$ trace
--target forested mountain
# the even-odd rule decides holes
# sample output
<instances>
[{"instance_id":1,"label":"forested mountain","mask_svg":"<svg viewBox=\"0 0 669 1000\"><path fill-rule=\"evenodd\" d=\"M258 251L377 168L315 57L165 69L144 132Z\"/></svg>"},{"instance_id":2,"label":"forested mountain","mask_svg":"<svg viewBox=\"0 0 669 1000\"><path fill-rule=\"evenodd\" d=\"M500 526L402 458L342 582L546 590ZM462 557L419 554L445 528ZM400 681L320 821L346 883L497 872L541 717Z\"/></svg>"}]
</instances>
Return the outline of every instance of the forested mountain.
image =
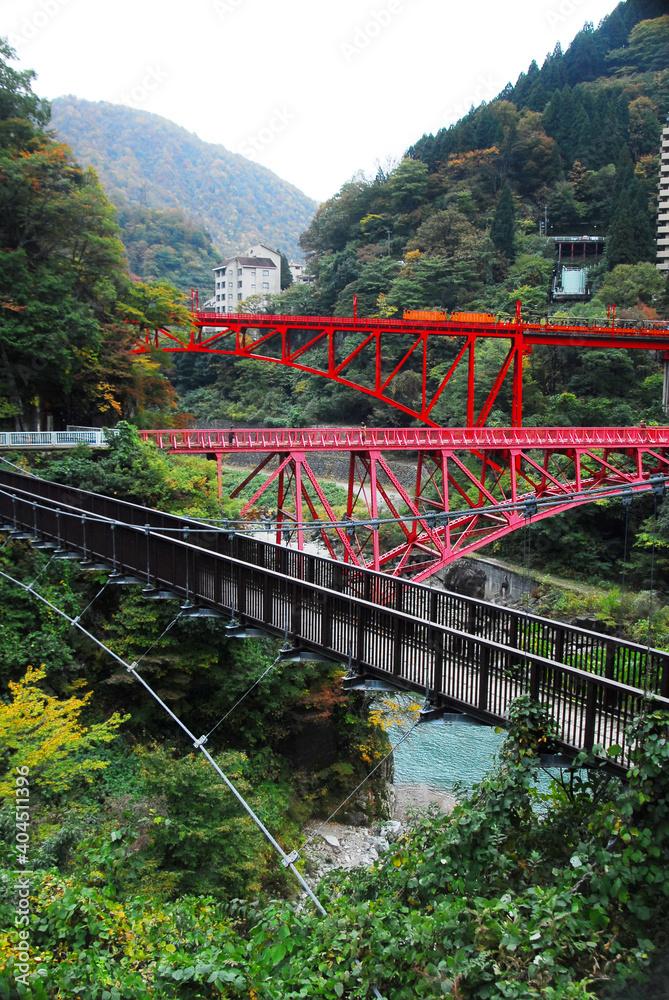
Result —
<instances>
[{"instance_id":1,"label":"forested mountain","mask_svg":"<svg viewBox=\"0 0 669 1000\"><path fill-rule=\"evenodd\" d=\"M212 269L220 263L220 255L215 249L208 233L190 220L180 208L160 209L127 205L117 210L117 218L121 228L120 236L125 248L131 274L143 280L167 280L188 296L191 289L198 289L201 301L206 301L213 291L213 278Z\"/></svg>"},{"instance_id":2,"label":"forested mountain","mask_svg":"<svg viewBox=\"0 0 669 1000\"><path fill-rule=\"evenodd\" d=\"M140 419L146 410L172 415L176 407L174 391L158 364L129 352L138 329L168 322L177 326L187 323L188 316L175 289L162 282L150 284L130 280L114 211L93 171L79 166L68 147L53 140L48 133L50 106L32 92L33 72L15 70L4 61L13 59L13 51L0 39L0 417L20 430L52 425L58 430L68 423L115 423L121 415Z\"/></svg>"},{"instance_id":3,"label":"forested mountain","mask_svg":"<svg viewBox=\"0 0 669 1000\"><path fill-rule=\"evenodd\" d=\"M404 309L475 310L496 313L513 312L518 298L527 316L558 312L605 318L607 307L616 302L619 316L646 320L668 313L669 299L665 281L655 268L655 224L661 131L669 110L669 17L664 0L626 0L595 28L587 23L564 54L559 47L489 102L473 109L453 126L419 138L396 168L373 179L355 178L320 207L300 241L317 281L310 287L295 286L271 304L273 312L351 315L356 294L359 316L401 316ZM659 370L650 356L604 352L595 360L590 352L545 348L527 358L525 419L546 424L630 423L641 418L663 420L657 385ZM178 382L187 406L198 419L311 423L368 420L381 426L403 418L339 386L279 370L251 376L244 364L197 365L196 379L184 361ZM547 300L555 269L555 248L541 232L545 222L547 235L584 234L607 237L605 259L589 271L592 301L557 305ZM464 394L455 387L442 395L432 415L441 424L460 426L465 418ZM487 393L486 370L497 372L493 344L482 346L477 368L480 393ZM423 379L412 358L403 366L403 385L408 396ZM510 395L489 418L502 425L510 421ZM428 374L436 388L446 357L429 362ZM274 408L263 407L259 395L261 383ZM401 359L386 358L389 373Z\"/></svg>"},{"instance_id":4,"label":"forested mountain","mask_svg":"<svg viewBox=\"0 0 669 1000\"><path fill-rule=\"evenodd\" d=\"M669 885L669 715L649 693L624 735L633 765L624 784L600 765L623 747L600 745L544 780L556 726L547 708L525 693L508 707L508 735L489 774L446 816L418 811L404 831L383 826L393 845L368 838L388 792L381 779L391 743L366 692L343 691L339 664L294 661L279 638L237 639L226 621L192 615L186 557L186 605L149 585L161 571L146 535L147 586L108 586L107 574L31 545L22 533L0 526L0 998L101 1000L663 1000L667 992ZM346 311L357 292L363 312L391 315L405 304L509 307L515 296L543 309L553 263L535 228L547 197L589 221L599 205L616 254L609 252L595 277L594 313L613 300L642 317L668 307L661 279L649 260L654 153L644 151L666 109L666 71L660 63L667 18L648 13L648 4L621 5L629 33L601 45L596 32L585 32L595 54L619 61L607 76L559 82L541 111L515 103L508 94L467 117L474 130L490 109L496 144L421 157L419 146L388 176L352 182L320 210L304 239L317 285L290 289L275 305L302 311ZM189 326L179 293L167 283L132 279L113 208L94 173L48 134L50 107L31 91L32 73L11 68L14 54L0 38L0 416L28 426L51 415L60 423L120 416L163 423L177 401L161 369L162 357L129 353L137 331ZM107 450L18 459L57 483L66 483L185 516L235 519L253 487L237 469L237 498L220 501L215 464L200 457L164 455L124 421ZM529 356L525 385L533 420L629 422L656 413L658 367L651 358L567 349ZM360 398L276 365L210 364L192 351L179 370L195 406L221 419L315 422L361 418ZM606 591L601 610L646 646L669 643L669 609L657 591L669 550L667 499L657 515L638 497L626 515L644 560L634 571L651 592ZM207 235L177 210L122 205L121 214L132 270L182 278L176 253L191 247L193 268L207 268ZM590 531L575 516L544 548L541 521L524 529L526 566L556 550L589 579L611 576L623 557L607 536L615 500L590 506ZM325 816L365 824L364 867L347 872L340 851L326 856L333 870L313 862ZM232 782L314 888L325 912L316 913L219 776ZM592 123L607 112L598 143L609 143L622 115L618 146L577 167L558 131L569 130L575 107L583 122L578 143L596 133ZM572 689L583 683L582 669L609 671L584 640ZM453 392L438 413L443 422L461 421L461 394ZM533 651L509 656L507 671L517 684ZM647 98L635 147L633 103ZM81 528L97 553L95 518ZM599 102L597 90L621 86L620 96ZM482 387L491 368L478 355L476 369ZM206 734L193 744L172 723ZM655 678L649 652L643 686L652 689ZM542 121L559 91L562 110ZM416 371L406 367L407 392L416 386ZM507 402L490 419L508 421Z\"/></svg>"},{"instance_id":5,"label":"forested mountain","mask_svg":"<svg viewBox=\"0 0 669 1000\"><path fill-rule=\"evenodd\" d=\"M490 310L506 309L519 296L526 306L546 310L547 277L541 273L541 263L552 256L552 247L536 237L547 212L549 234L580 232L610 236L605 268L654 260L654 228L661 128L669 110L669 16L660 0L632 0L621 4L596 30L589 24L578 34L564 55L558 46L539 69L536 63L494 100L475 109L450 128L420 138L395 170L372 181L353 181L322 206L301 241L318 274L318 308L349 311L354 293L359 295L359 308L370 314L381 305L387 309L472 307ZM497 213L511 212L506 183L513 198L514 225L510 235L500 241ZM631 227L634 233L621 246L617 236Z\"/></svg>"},{"instance_id":6,"label":"forested mountain","mask_svg":"<svg viewBox=\"0 0 669 1000\"><path fill-rule=\"evenodd\" d=\"M155 114L105 102L91 102L68 96L52 101L52 125L60 139L70 145L80 163L94 166L110 200L121 210L136 206L165 210L181 209L188 218L207 228L220 255L242 250L257 240L279 247L290 256L301 255L298 239L313 217L317 204L296 188L266 168L228 150L222 146L205 142L183 128Z\"/></svg>"}]
</instances>

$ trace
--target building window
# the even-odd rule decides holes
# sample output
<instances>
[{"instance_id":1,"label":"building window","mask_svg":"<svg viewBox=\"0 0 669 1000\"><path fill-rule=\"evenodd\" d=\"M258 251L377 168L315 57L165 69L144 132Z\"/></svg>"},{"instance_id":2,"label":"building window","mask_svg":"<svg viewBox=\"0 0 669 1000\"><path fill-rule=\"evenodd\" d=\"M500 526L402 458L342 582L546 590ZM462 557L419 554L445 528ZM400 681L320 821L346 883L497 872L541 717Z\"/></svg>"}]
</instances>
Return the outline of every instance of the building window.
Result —
<instances>
[{"instance_id":1,"label":"building window","mask_svg":"<svg viewBox=\"0 0 669 1000\"><path fill-rule=\"evenodd\" d=\"M221 308L221 312L224 313L226 312L226 307L224 304Z\"/></svg>"},{"instance_id":2,"label":"building window","mask_svg":"<svg viewBox=\"0 0 669 1000\"><path fill-rule=\"evenodd\" d=\"M262 271L263 277L265 277L269 276L269 271L270 270L266 269Z\"/></svg>"},{"instance_id":3,"label":"building window","mask_svg":"<svg viewBox=\"0 0 669 1000\"><path fill-rule=\"evenodd\" d=\"M242 281L238 281L237 286L238 284L238 288L241 288L243 284L243 282Z\"/></svg>"},{"instance_id":4,"label":"building window","mask_svg":"<svg viewBox=\"0 0 669 1000\"><path fill-rule=\"evenodd\" d=\"M243 297L242 293L239 293L238 296L238 301L242 301Z\"/></svg>"},{"instance_id":5,"label":"building window","mask_svg":"<svg viewBox=\"0 0 669 1000\"><path fill-rule=\"evenodd\" d=\"M233 273L233 268L232 270L231 268L227 270L228 275L232 275Z\"/></svg>"},{"instance_id":6,"label":"building window","mask_svg":"<svg viewBox=\"0 0 669 1000\"><path fill-rule=\"evenodd\" d=\"M256 274L256 269L252 269L250 273L251 273L252 276L255 276Z\"/></svg>"},{"instance_id":7,"label":"building window","mask_svg":"<svg viewBox=\"0 0 669 1000\"><path fill-rule=\"evenodd\" d=\"M228 287L231 288L233 287L233 282L228 282Z\"/></svg>"},{"instance_id":8,"label":"building window","mask_svg":"<svg viewBox=\"0 0 669 1000\"><path fill-rule=\"evenodd\" d=\"M252 283L251 286L252 289L255 289L256 288L256 284L254 283Z\"/></svg>"},{"instance_id":9,"label":"building window","mask_svg":"<svg viewBox=\"0 0 669 1000\"><path fill-rule=\"evenodd\" d=\"M217 294L216 297L216 301L220 301L221 297L220 294Z\"/></svg>"},{"instance_id":10,"label":"building window","mask_svg":"<svg viewBox=\"0 0 669 1000\"><path fill-rule=\"evenodd\" d=\"M237 272L238 276L241 276L243 272L243 270L242 268L238 268Z\"/></svg>"},{"instance_id":11,"label":"building window","mask_svg":"<svg viewBox=\"0 0 669 1000\"><path fill-rule=\"evenodd\" d=\"M233 294L231 293L228 294L228 299L231 300L233 299Z\"/></svg>"},{"instance_id":12,"label":"building window","mask_svg":"<svg viewBox=\"0 0 669 1000\"><path fill-rule=\"evenodd\" d=\"M263 289L268 289L269 287L269 283L267 282L263 282L262 285Z\"/></svg>"}]
</instances>

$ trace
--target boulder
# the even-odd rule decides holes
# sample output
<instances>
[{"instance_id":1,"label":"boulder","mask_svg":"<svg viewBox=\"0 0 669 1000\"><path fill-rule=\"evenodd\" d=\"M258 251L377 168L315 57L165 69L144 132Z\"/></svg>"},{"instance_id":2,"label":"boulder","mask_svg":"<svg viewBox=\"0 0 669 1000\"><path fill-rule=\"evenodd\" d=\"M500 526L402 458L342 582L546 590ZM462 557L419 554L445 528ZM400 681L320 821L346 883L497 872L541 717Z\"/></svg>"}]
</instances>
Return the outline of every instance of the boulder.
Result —
<instances>
[{"instance_id":1,"label":"boulder","mask_svg":"<svg viewBox=\"0 0 669 1000\"><path fill-rule=\"evenodd\" d=\"M443 580L445 588L463 595L479 599L485 599L486 576L485 572L471 561L462 559L450 564L444 573Z\"/></svg>"}]
</instances>

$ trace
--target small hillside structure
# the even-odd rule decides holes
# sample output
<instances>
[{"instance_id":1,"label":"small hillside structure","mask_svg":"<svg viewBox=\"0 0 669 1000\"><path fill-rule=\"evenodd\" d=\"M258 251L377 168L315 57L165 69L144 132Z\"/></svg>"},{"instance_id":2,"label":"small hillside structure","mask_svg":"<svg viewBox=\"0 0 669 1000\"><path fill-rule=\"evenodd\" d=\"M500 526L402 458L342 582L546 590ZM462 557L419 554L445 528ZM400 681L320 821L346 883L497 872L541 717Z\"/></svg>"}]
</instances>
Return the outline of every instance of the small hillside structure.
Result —
<instances>
[{"instance_id":1,"label":"small hillside structure","mask_svg":"<svg viewBox=\"0 0 669 1000\"><path fill-rule=\"evenodd\" d=\"M216 313L237 312L239 304L252 297L258 296L263 300L272 295L279 294L281 290L281 257L279 253L260 243L255 243L245 254L228 258L214 269L215 294L209 302Z\"/></svg>"},{"instance_id":2,"label":"small hillside structure","mask_svg":"<svg viewBox=\"0 0 669 1000\"><path fill-rule=\"evenodd\" d=\"M293 260L289 262L289 269L294 283L301 284L311 284L315 280L314 275L308 274L306 270L306 265L302 263Z\"/></svg>"},{"instance_id":3,"label":"small hillside structure","mask_svg":"<svg viewBox=\"0 0 669 1000\"><path fill-rule=\"evenodd\" d=\"M604 253L605 241L604 237L584 235L550 237L557 250L555 272L552 287L550 291L550 300L554 302L565 301L588 300L591 295L588 274L589 269L600 262Z\"/></svg>"}]
</instances>

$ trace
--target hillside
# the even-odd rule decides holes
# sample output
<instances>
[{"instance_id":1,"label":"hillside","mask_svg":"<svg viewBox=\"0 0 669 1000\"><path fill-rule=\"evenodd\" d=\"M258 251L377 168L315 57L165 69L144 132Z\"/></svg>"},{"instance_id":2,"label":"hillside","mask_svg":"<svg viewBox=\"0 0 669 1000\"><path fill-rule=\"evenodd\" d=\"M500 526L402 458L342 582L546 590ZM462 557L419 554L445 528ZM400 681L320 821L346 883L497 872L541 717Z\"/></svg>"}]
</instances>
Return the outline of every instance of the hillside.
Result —
<instances>
[{"instance_id":1,"label":"hillside","mask_svg":"<svg viewBox=\"0 0 669 1000\"><path fill-rule=\"evenodd\" d=\"M526 315L565 314L606 317L607 307L616 302L619 315L646 320L669 313L669 296L664 279L655 269L655 221L661 129L669 109L669 17L661 0L627 0L596 28L587 24L564 53L557 47L539 67L536 62L492 101L472 110L454 125L418 139L395 169L371 179L356 177L319 208L301 243L316 277L314 285L293 287L272 303L272 312L351 316L355 294L359 316L401 316L404 309L470 310L511 313L520 298ZM177 388L194 419L292 425L365 421L382 427L404 418L339 385L285 370L252 369L226 361L194 367L185 361L178 368ZM550 425L632 424L641 419L663 421L660 369L652 357L545 348L527 358L525 421ZM607 237L605 258L587 272L593 296L587 301L548 302L557 261L554 245L540 229L547 220L547 234L580 233ZM431 416L444 426L461 426L465 418L466 386L455 383L441 396ZM385 359L389 372L402 361L402 387L407 403L422 384L421 361L399 355ZM484 399L499 368L494 346L483 345L477 359L477 390ZM428 357L428 388L435 390L453 358L445 346L442 356ZM510 392L504 393L490 419L501 426L510 422Z\"/></svg>"},{"instance_id":2,"label":"hillside","mask_svg":"<svg viewBox=\"0 0 669 1000\"><path fill-rule=\"evenodd\" d=\"M507 648L460 633L437 626L427 648L405 613L399 630L379 628L371 600L384 600L378 574L364 587L367 627L355 591L363 576L350 562L331 591L322 575L300 574L303 557L260 560L275 589L263 587L248 554L251 539L233 528L257 487L243 469L221 469L202 456L172 455L141 441L131 422L161 427L184 418L164 370L191 382L193 406L224 420L297 423L368 419L363 396L281 365L219 362L192 350L178 356L130 353L138 336L165 325L187 332L190 316L168 284L135 281L136 272L183 282L191 271L206 276L212 251L207 232L179 207L110 203L94 171L83 169L47 132L51 108L32 91L33 72L11 67L15 52L0 38L0 417L21 429L89 422L117 424L107 448L11 454L37 493L27 514L13 475L3 474L0 536L0 1000L305 1000L436 1000L666 1000L669 977L669 713L652 692L667 679L654 648L669 649L669 500L658 506L658 485L629 504L604 496L559 518L528 517L517 535L527 575L560 559L561 569L592 582L620 583L593 599L545 592L524 606L558 618L591 615L611 633L605 657L586 633L563 645L564 667L550 666L550 627L526 620ZM622 48L611 74L547 89L543 112L504 96L490 105L496 147L405 159L390 175L350 183L320 210L304 238L318 281L290 289L271 304L298 311L347 309L354 290L363 311L391 315L404 303L539 303L554 264L537 229L545 198L590 226L595 212L615 238L595 277L594 312L612 299L643 316L669 307L652 255L653 141L668 91L660 53L667 17L627 24L623 45L586 31L603 59ZM479 690L524 692L507 706L505 739L485 776L469 792L460 764L468 746L486 744L480 727L441 725L431 749L415 705L342 687L343 664L293 656L307 617L354 641L348 667L366 666L365 645L385 646L402 671L433 662L430 696L438 709L440 661L466 702L478 673ZM626 423L655 417L661 372L650 352L611 352L539 347L524 359L527 410L536 420ZM407 825L387 823L394 752L403 743L410 755L454 762L458 803L449 815L417 808ZM173 568L165 548L170 516L211 520L226 547L215 561L182 520ZM555 765L556 736L576 731L584 691L586 728L598 743L568 768ZM573 162L562 132L580 117L579 143L587 142L607 108L602 164ZM267 599L284 621L280 634L241 638L237 615L252 625ZM465 500L476 473L461 453L441 469ZM502 634L505 610L471 605L484 636ZM483 392L505 345L490 343L498 358L476 350L476 388ZM466 377L438 410L442 422L460 420ZM404 346L403 392L420 391L419 368ZM231 615L203 618L212 580ZM504 470L488 456L482 486L505 489ZM608 722L589 724L603 707L616 722L630 722L619 745ZM617 636L631 637L646 656L617 655ZM441 475L435 473L420 499L428 518ZM438 379L452 358L447 342L428 374ZM633 765L623 781L607 766L623 755ZM622 93L599 104L598 92L621 84ZM556 676L565 678L557 703L549 698ZM489 423L509 419L504 398ZM366 849L349 853L348 829ZM142 581L120 573L138 561ZM383 366L398 361L383 339ZM320 908L301 895L297 872ZM232 542L234 574L224 570ZM638 687L617 688L615 675Z\"/></svg>"},{"instance_id":3,"label":"hillside","mask_svg":"<svg viewBox=\"0 0 669 1000\"><path fill-rule=\"evenodd\" d=\"M53 100L51 124L59 139L72 147L78 162L94 167L110 200L119 208L145 206L155 209L180 209L191 219L207 228L219 254L239 251L259 238L291 256L301 255L297 239L309 224L317 204L296 188L267 169L231 152L221 145L207 143L185 129L157 115L105 102L91 102L68 96Z\"/></svg>"},{"instance_id":4,"label":"hillside","mask_svg":"<svg viewBox=\"0 0 669 1000\"><path fill-rule=\"evenodd\" d=\"M213 287L212 269L220 263L220 257L212 243L209 233L191 221L180 208L160 209L128 205L117 210L117 216L120 227L120 236L126 252L130 273L144 281L166 280L189 297L191 288L199 291L200 301L204 301L211 295Z\"/></svg>"}]
</instances>

